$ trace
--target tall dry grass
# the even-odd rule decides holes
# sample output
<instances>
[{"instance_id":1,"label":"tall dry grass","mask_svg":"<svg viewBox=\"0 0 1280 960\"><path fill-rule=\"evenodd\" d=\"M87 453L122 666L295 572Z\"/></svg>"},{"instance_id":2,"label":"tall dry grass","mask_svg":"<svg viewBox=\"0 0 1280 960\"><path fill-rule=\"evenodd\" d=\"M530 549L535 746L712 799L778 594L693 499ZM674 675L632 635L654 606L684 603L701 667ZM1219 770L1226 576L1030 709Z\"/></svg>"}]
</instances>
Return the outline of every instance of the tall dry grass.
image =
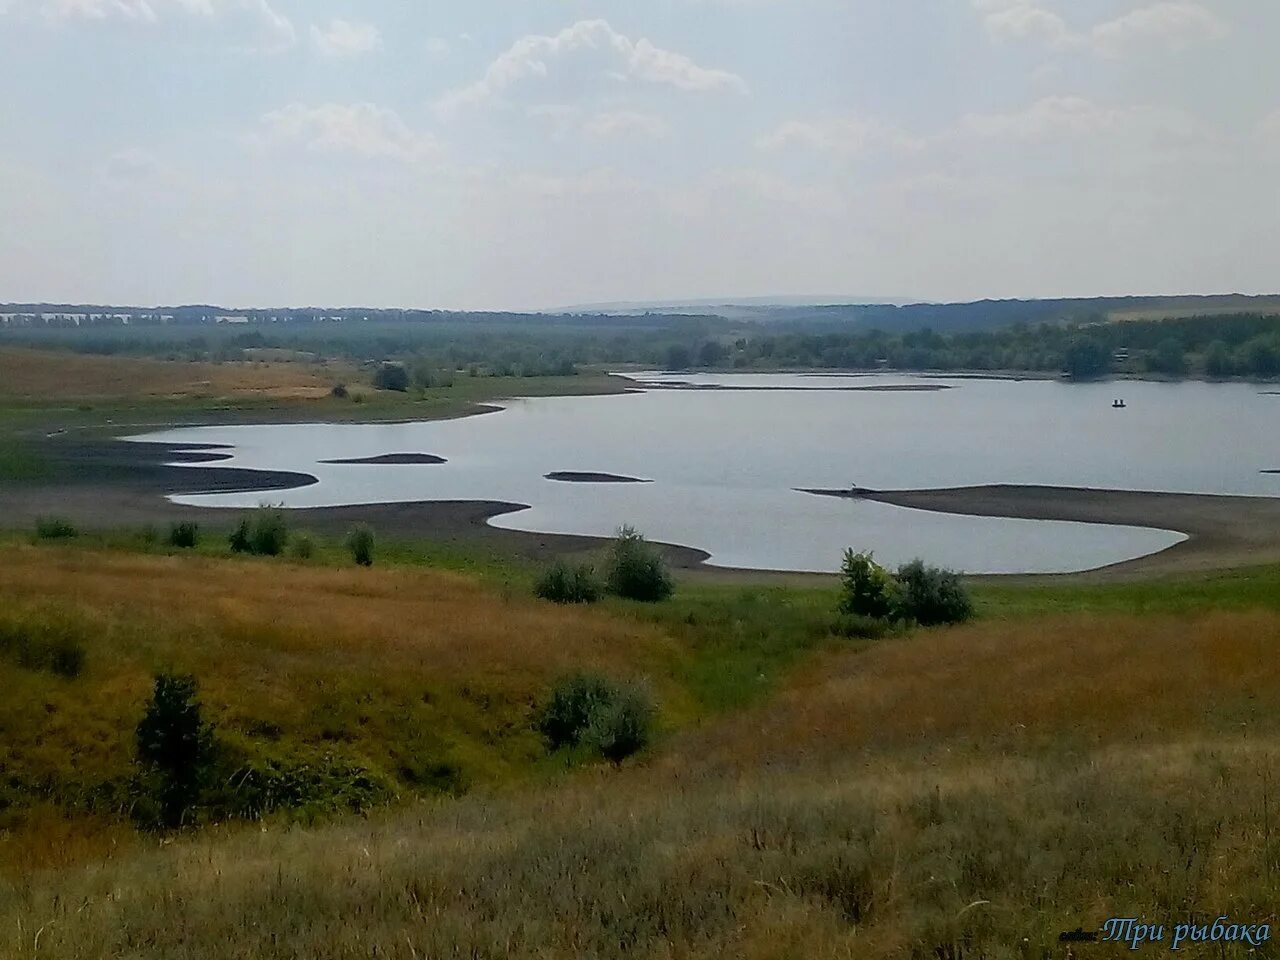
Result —
<instances>
[{"instance_id":1,"label":"tall dry grass","mask_svg":"<svg viewBox=\"0 0 1280 960\"><path fill-rule=\"evenodd\" d=\"M1125 915L1165 924L1230 919L1276 925L1280 888L1277 792L1280 612L1215 612L1181 617L1073 614L925 632L858 650L816 655L769 704L683 731L652 759L619 771L589 770L555 786L495 788L314 828L225 827L169 843L120 832L64 841L99 858L0 878L0 956L85 960L109 957L219 958L498 957L997 958L1063 957L1058 933ZM105 688L127 700L143 664L172 655L212 675L210 705L230 728L270 713L301 743L335 717L356 731L352 747L379 758L405 729L391 718L404 708L413 726L431 719L410 702L419 689L456 691L455 729L503 743L493 718L518 718L531 689L570 663L622 673L669 665L681 652L653 628L508 597L443 574L295 569L282 564L123 556L22 548L0 585L0 601L39 602L71 597L86 618L107 624L102 649L130 664ZM42 707L35 699L0 720L21 730ZM1183 948L1190 955L1246 956L1245 945ZM1077 956L1129 956L1127 948L1095 944ZM0 840L0 859L23 850L21 834ZM39 676L43 692L79 684Z\"/></svg>"},{"instance_id":2,"label":"tall dry grass","mask_svg":"<svg viewBox=\"0 0 1280 960\"><path fill-rule=\"evenodd\" d=\"M923 762L850 762L837 772L685 776L675 781L645 769L520 796L468 799L314 831L248 832L140 852L95 867L45 875L0 890L0 955L85 960L109 957L221 958L619 957L1061 957L1057 933L1126 915L1169 924L1228 915L1241 921L1274 923L1278 896L1274 744L1118 748L1075 759L949 758L942 752ZM1099 946L1087 955L1116 956L1122 952ZM1214 956L1245 956L1236 944Z\"/></svg>"},{"instance_id":3,"label":"tall dry grass","mask_svg":"<svg viewBox=\"0 0 1280 960\"><path fill-rule=\"evenodd\" d=\"M81 675L71 680L0 656L0 772L0 809L12 793L22 801L86 802L102 784L120 780L131 773L132 734L158 670L195 674L202 701L222 740L250 759L319 763L330 759L367 770L412 792L417 779L446 764L473 786L502 781L540 762L546 750L528 721L534 704L561 673L588 668L622 678L652 675L660 686L673 652L671 643L652 627L622 623L601 614L563 609L481 586L467 577L434 571L323 569L270 561L154 556L17 546L0 550L0 621L27 624L55 622L85 650ZM664 698L678 710L680 692L671 687Z\"/></svg>"}]
</instances>

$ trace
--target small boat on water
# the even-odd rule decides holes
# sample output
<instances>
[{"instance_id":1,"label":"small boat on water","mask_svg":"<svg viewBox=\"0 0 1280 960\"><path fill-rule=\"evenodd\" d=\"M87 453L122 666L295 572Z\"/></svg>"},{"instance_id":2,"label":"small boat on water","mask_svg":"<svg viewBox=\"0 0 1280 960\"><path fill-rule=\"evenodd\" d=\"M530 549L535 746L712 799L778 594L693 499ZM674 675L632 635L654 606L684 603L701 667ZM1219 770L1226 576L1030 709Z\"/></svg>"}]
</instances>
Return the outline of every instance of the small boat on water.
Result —
<instances>
[{"instance_id":1,"label":"small boat on water","mask_svg":"<svg viewBox=\"0 0 1280 960\"><path fill-rule=\"evenodd\" d=\"M1123 409L1127 408L1127 403L1122 399L1115 399L1112 405L1113 409Z\"/></svg>"}]
</instances>

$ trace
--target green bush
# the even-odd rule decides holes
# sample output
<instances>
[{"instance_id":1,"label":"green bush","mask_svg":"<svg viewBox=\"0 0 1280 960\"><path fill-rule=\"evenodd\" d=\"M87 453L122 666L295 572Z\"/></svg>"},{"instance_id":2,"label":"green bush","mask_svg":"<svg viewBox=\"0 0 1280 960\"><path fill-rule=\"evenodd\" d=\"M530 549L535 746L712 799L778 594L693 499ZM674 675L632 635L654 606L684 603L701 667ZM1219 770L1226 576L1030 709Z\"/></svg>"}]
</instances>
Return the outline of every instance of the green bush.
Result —
<instances>
[{"instance_id":1,"label":"green bush","mask_svg":"<svg viewBox=\"0 0 1280 960\"><path fill-rule=\"evenodd\" d=\"M606 678L593 674L576 674L560 680L554 687L547 702L538 713L537 728L547 739L553 749L576 746L581 743L599 713L613 701L618 688Z\"/></svg>"},{"instance_id":2,"label":"green bush","mask_svg":"<svg viewBox=\"0 0 1280 960\"><path fill-rule=\"evenodd\" d=\"M251 517L244 517L228 539L233 552L264 556L278 556L284 551L289 538L288 527L282 509L262 506Z\"/></svg>"},{"instance_id":3,"label":"green bush","mask_svg":"<svg viewBox=\"0 0 1280 960\"><path fill-rule=\"evenodd\" d=\"M871 553L857 553L850 548L845 554L842 565L842 579L839 612L845 615L876 619L889 619L898 608L900 590L893 577L875 562Z\"/></svg>"},{"instance_id":4,"label":"green bush","mask_svg":"<svg viewBox=\"0 0 1280 960\"><path fill-rule=\"evenodd\" d=\"M182 521L172 525L170 530L169 539L170 546L181 548L193 548L198 545L199 537L199 527L197 523L189 521Z\"/></svg>"},{"instance_id":5,"label":"green bush","mask_svg":"<svg viewBox=\"0 0 1280 960\"><path fill-rule=\"evenodd\" d=\"M38 518L36 522L36 537L41 540L75 539L79 534L78 529L66 519L54 516Z\"/></svg>"},{"instance_id":6,"label":"green bush","mask_svg":"<svg viewBox=\"0 0 1280 960\"><path fill-rule=\"evenodd\" d=\"M290 556L294 559L301 561L309 560L314 556L315 545L312 536L305 532L299 532L290 539Z\"/></svg>"},{"instance_id":7,"label":"green bush","mask_svg":"<svg viewBox=\"0 0 1280 960\"><path fill-rule=\"evenodd\" d=\"M583 739L597 750L607 760L617 764L646 748L652 740L655 713L652 697L646 689L637 685L630 685L614 691L613 697L596 711Z\"/></svg>"},{"instance_id":8,"label":"green bush","mask_svg":"<svg viewBox=\"0 0 1280 960\"><path fill-rule=\"evenodd\" d=\"M373 383L376 389L400 392L407 392L410 385L410 380L408 372L402 364L384 363L374 372Z\"/></svg>"},{"instance_id":9,"label":"green bush","mask_svg":"<svg viewBox=\"0 0 1280 960\"><path fill-rule=\"evenodd\" d=\"M562 562L554 565L541 576L535 586L535 595L542 599L561 604L588 604L597 602L603 594L603 586L593 567L588 564L573 566Z\"/></svg>"},{"instance_id":10,"label":"green bush","mask_svg":"<svg viewBox=\"0 0 1280 960\"><path fill-rule=\"evenodd\" d=\"M374 560L375 537L372 529L365 524L361 523L353 527L346 538L346 544L355 564L366 567L372 567Z\"/></svg>"},{"instance_id":11,"label":"green bush","mask_svg":"<svg viewBox=\"0 0 1280 960\"><path fill-rule=\"evenodd\" d=\"M919 559L899 568L896 578L900 587L899 611L902 619L910 619L924 626L959 623L969 620L974 616L973 603L958 574L953 571L927 566Z\"/></svg>"},{"instance_id":12,"label":"green bush","mask_svg":"<svg viewBox=\"0 0 1280 960\"><path fill-rule=\"evenodd\" d=\"M660 554L633 528L625 526L620 529L609 554L606 577L606 585L609 592L620 597L645 602L659 602L667 599L674 593L674 583Z\"/></svg>"}]
</instances>

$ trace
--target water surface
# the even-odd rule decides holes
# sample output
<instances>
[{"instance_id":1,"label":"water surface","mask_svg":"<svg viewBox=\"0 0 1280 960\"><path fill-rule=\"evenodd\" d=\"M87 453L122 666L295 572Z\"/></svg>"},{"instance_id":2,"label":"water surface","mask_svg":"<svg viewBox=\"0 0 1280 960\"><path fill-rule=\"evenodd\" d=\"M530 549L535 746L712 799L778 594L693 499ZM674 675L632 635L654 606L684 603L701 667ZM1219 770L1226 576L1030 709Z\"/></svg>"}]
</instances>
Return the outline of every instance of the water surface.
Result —
<instances>
[{"instance_id":1,"label":"water surface","mask_svg":"<svg viewBox=\"0 0 1280 960\"><path fill-rule=\"evenodd\" d=\"M530 509L497 518L497 526L543 532L607 535L626 522L656 539L705 549L717 565L790 570L832 570L846 546L875 550L878 559L891 564L918 557L971 572L1061 572L1093 568L1162 550L1182 538L1168 531L1060 522L960 517L802 494L796 488L864 487L902 489L1005 483L1280 496L1280 454L1280 399L1243 384L1065 383L905 376L650 375L645 382L745 389L656 389L620 396L509 400L501 412L458 420L393 424L318 424L190 428L135 439L231 445L233 458L212 466L308 472L320 482L294 491L175 497L194 506L245 507L267 500L290 507L465 499L530 504ZM547 480L547 473L602 473L654 481L646 484L579 484ZM333 464L320 461L383 457L390 454L429 454L444 464ZM849 391L848 387L906 385L946 386L941 391ZM1128 401L1126 410L1111 409L1118 396Z\"/></svg>"}]
</instances>

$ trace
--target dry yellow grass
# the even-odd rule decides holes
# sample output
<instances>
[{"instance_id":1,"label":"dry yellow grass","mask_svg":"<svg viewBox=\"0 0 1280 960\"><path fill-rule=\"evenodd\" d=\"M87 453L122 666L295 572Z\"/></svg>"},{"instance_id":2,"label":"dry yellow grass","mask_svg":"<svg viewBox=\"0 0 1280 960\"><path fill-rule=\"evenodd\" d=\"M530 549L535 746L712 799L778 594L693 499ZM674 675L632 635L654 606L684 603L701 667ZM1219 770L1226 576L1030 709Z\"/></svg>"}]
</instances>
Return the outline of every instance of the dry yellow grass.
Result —
<instances>
[{"instance_id":1,"label":"dry yellow grass","mask_svg":"<svg viewBox=\"0 0 1280 960\"><path fill-rule=\"evenodd\" d=\"M0 399L33 401L48 400L157 399L244 397L263 397L279 399L304 399L326 397L337 377L316 366L288 363L196 363L120 357L104 357L17 348L4 348L0 350Z\"/></svg>"},{"instance_id":2,"label":"dry yellow grass","mask_svg":"<svg viewBox=\"0 0 1280 960\"><path fill-rule=\"evenodd\" d=\"M1280 717L1280 615L1268 610L1180 616L1073 615L1028 621L984 622L922 634L900 643L884 643L865 653L827 655L810 664L778 700L696 737L671 762L679 764L696 755L704 764L714 758L729 766L789 763L845 757L849 752L931 748L941 743L975 745L985 749L1036 749L1045 745L1091 746L1233 730L1273 735Z\"/></svg>"},{"instance_id":3,"label":"dry yellow grass","mask_svg":"<svg viewBox=\"0 0 1280 960\"><path fill-rule=\"evenodd\" d=\"M0 956L87 960L105 957L253 960L439 957L824 957L1021 960L1061 955L1057 933L1124 915L1169 925L1227 914L1233 921L1276 924L1280 884L1280 819L1275 796L1280 747L1280 613L1244 610L1173 616L1053 614L1031 621L990 621L887 640L862 651L829 652L803 665L773 703L681 733L654 756L620 771L589 770L561 784L487 791L312 829L228 828L167 844L121 833L64 836L62 865L0 877ZM133 703L145 690L146 664L168 656L209 675L209 704L232 729L255 717L282 717L290 736L304 741L318 729L315 710L352 726L371 757L406 732L390 717L407 710L412 725L439 723L413 700L424 687L453 698L449 722L503 739L484 719L520 717L519 704L559 670L585 663L610 673L657 672L680 653L657 631L602 614L545 607L439 573L294 569L277 563L154 558L18 548L1 557L0 603L71 603L105 628L84 680L96 678L101 654L120 659L114 697ZM0 719L7 732L44 708L30 698ZM13 838L8 855L49 856ZM1087 956L1130 956L1126 947L1096 946ZM1231 944L1211 956L1247 956L1247 945ZM4 676L21 697L23 677Z\"/></svg>"},{"instance_id":4,"label":"dry yellow grass","mask_svg":"<svg viewBox=\"0 0 1280 960\"><path fill-rule=\"evenodd\" d=\"M412 770L450 763L472 784L500 782L538 762L545 751L528 718L556 677L576 669L593 669L622 678L652 674L668 705L679 710L679 691L663 688L674 650L657 629L495 592L457 574L419 570L311 569L278 561L146 556L17 545L0 551L0 617L71 619L88 654L84 673L69 680L0 659L0 771L26 785L46 785L60 798L130 774L133 731L158 669L195 674L202 700L222 739L250 757L287 761L332 756L402 785L413 784ZM45 851L49 857L66 858L56 842Z\"/></svg>"}]
</instances>

